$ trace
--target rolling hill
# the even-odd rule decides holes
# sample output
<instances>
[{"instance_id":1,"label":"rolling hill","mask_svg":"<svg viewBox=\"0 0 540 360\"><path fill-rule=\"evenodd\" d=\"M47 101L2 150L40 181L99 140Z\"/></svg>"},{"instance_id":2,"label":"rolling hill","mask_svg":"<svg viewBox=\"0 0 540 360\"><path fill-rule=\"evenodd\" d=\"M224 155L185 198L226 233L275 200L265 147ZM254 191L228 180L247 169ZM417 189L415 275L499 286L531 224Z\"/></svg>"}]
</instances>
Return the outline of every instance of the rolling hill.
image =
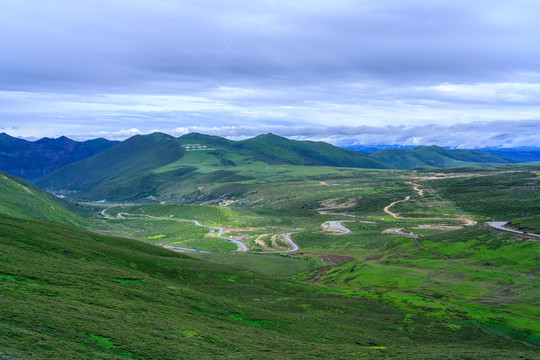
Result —
<instances>
[{"instance_id":1,"label":"rolling hill","mask_svg":"<svg viewBox=\"0 0 540 360\"><path fill-rule=\"evenodd\" d=\"M428 167L444 168L459 167L482 166L491 166L497 164L509 164L513 162L484 152L476 150L463 150L459 149L453 150L449 150L436 146L420 146L413 149L385 149L369 154L369 157L390 165L392 168L401 169L408 169Z\"/></svg>"},{"instance_id":2,"label":"rolling hill","mask_svg":"<svg viewBox=\"0 0 540 360\"><path fill-rule=\"evenodd\" d=\"M63 166L96 154L119 142L115 141L110 141L102 138L79 142L67 138L63 136L57 139L45 138L32 142L10 136L5 133L0 133L0 171L21 177L28 180L33 181Z\"/></svg>"},{"instance_id":3,"label":"rolling hill","mask_svg":"<svg viewBox=\"0 0 540 360\"><path fill-rule=\"evenodd\" d=\"M154 196L165 188L171 193L173 187L191 186L195 184L234 183L252 180L254 176L244 174L243 170L259 166L280 165L385 168L385 164L358 153L349 151L324 143L290 140L269 134L242 141L232 141L219 137L193 133L177 138L160 133L147 135L137 135L96 155L64 167L44 177L36 182L40 187L55 190L59 189L70 192L70 196L94 200L104 199L123 200Z\"/></svg>"}]
</instances>

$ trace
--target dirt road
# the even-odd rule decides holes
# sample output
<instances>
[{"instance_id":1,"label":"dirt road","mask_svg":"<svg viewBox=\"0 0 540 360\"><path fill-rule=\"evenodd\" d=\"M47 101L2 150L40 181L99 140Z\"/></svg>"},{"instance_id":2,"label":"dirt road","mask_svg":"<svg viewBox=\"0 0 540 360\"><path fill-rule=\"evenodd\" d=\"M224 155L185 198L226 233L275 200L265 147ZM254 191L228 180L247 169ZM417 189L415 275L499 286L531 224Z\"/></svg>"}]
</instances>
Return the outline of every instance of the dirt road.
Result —
<instances>
[{"instance_id":1,"label":"dirt road","mask_svg":"<svg viewBox=\"0 0 540 360\"><path fill-rule=\"evenodd\" d=\"M395 204L402 202L409 201L411 198L411 196L406 196L404 199L395 201L390 204L383 209L384 212L397 219L410 219L423 220L421 219L430 220L458 220L462 221L464 226L473 226L478 223L472 219L471 216L463 215L457 218L444 218L438 217L420 218L404 217L390 210ZM413 182L406 182L407 184L412 185L414 190L416 191L419 196L424 196L424 191L421 187L421 185Z\"/></svg>"}]
</instances>

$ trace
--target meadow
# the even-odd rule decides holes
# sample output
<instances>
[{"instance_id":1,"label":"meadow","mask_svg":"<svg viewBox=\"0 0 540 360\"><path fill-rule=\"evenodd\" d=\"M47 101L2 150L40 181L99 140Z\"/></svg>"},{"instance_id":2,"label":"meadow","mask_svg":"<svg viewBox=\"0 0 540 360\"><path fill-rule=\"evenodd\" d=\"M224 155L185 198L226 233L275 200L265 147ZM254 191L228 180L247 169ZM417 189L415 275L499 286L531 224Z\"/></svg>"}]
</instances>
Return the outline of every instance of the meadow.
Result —
<instances>
[{"instance_id":1,"label":"meadow","mask_svg":"<svg viewBox=\"0 0 540 360\"><path fill-rule=\"evenodd\" d=\"M166 218L197 220L206 225L225 226L227 236L242 238L252 253L269 250L283 250L287 245L275 241L280 234L290 233L300 249L297 253L279 255L233 254L236 246L208 235L208 230L192 224L132 217L110 221L123 227L122 232L116 233L156 244L168 244L204 250L211 253L194 255L216 264L228 264L305 283L317 276L310 284L324 292L373 299L406 311L439 320L452 321L462 325L469 322L491 331L538 345L540 329L538 298L538 242L516 235L491 231L485 223L491 219L507 219L525 213L531 215L518 223L530 230L538 229L535 215L540 214L538 184L539 180L535 172L521 171L509 172L505 169L458 170L454 172L407 171L332 169L317 169L315 173L305 174L306 166L277 181L259 179L251 184L255 190L242 199L225 206L177 204L112 207L107 213L114 216L119 213L146 214ZM338 236L322 229L321 224L339 219L352 233ZM329 255L347 257L349 261L331 267L324 259ZM408 237L395 233L396 228L422 237ZM390 208L397 218L382 210L391 202L398 202Z\"/></svg>"},{"instance_id":2,"label":"meadow","mask_svg":"<svg viewBox=\"0 0 540 360\"><path fill-rule=\"evenodd\" d=\"M44 221L24 220L0 215L0 236L3 246L0 265L1 294L0 299L0 347L5 357L38 359L67 358L116 359L240 358L285 359L344 358L370 359L374 358L415 359L420 354L426 359L477 357L499 359L518 356L532 359L537 349L487 332L478 338L479 326L471 324L440 321L385 305L376 300L327 293L317 288L285 279L289 274L270 276L259 273L256 269L261 263L243 259L238 267L215 260L211 262L176 253L138 241L99 235ZM274 275L267 264L262 271Z\"/></svg>"},{"instance_id":3,"label":"meadow","mask_svg":"<svg viewBox=\"0 0 540 360\"><path fill-rule=\"evenodd\" d=\"M208 164L206 183L195 183L202 204L182 203L169 186L170 201L148 199L143 202L69 204L64 213L51 212L47 196L23 214L0 215L2 305L0 352L19 358L83 357L100 359L201 358L366 358L417 359L466 358L477 359L538 358L540 342L539 243L528 236L494 231L486 223L491 220L509 220L514 227L539 232L540 200L539 179L536 167L512 167L444 170L365 170L342 168L252 164L219 176L228 180L220 184L213 168ZM206 226L225 227L225 236L243 239L250 251L238 252L236 246L188 220L196 220ZM282 251L288 248L279 236L288 232L301 249L292 253L260 254L270 249ZM338 220L352 232L338 236L322 224ZM79 218L78 229L45 221L53 214L62 214L64 224ZM178 253L162 247L176 246L202 251ZM76 209L78 217L69 216L71 207Z\"/></svg>"}]
</instances>

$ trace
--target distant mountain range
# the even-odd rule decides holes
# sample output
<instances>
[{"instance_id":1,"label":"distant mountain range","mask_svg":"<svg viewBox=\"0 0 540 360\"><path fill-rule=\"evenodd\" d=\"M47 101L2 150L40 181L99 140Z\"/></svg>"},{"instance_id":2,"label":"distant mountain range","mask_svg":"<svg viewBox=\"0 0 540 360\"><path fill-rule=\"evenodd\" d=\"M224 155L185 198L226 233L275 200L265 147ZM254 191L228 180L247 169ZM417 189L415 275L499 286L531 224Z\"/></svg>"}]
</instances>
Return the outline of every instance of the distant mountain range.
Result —
<instances>
[{"instance_id":1,"label":"distant mountain range","mask_svg":"<svg viewBox=\"0 0 540 360\"><path fill-rule=\"evenodd\" d=\"M296 141L269 134L241 141L232 141L224 138L193 133L177 138L161 133L155 133L148 135L137 135L102 152L86 159L66 166L38 180L36 184L42 188L59 189L75 192L79 196L82 192L86 199L127 199L151 196L164 187L179 187L183 184L224 183L250 180L252 175L239 174L238 168L242 169L272 165L292 165L373 168L381 169L389 167L385 164L360 153L346 150L322 142Z\"/></svg>"},{"instance_id":2,"label":"distant mountain range","mask_svg":"<svg viewBox=\"0 0 540 360\"><path fill-rule=\"evenodd\" d=\"M258 166L278 165L317 166L380 169L416 169L504 165L521 161L517 155L522 150L502 149L471 150L447 149L436 146L420 146L413 148L386 148L375 151L352 151L322 142L292 140L272 134L266 134L240 141L233 141L221 137L192 133L177 138L161 133L134 136L122 142L117 142L101 139L79 142L63 137L56 139L44 138L34 142L18 139L2 133L0 137L0 171L23 177L50 191L62 190L80 198L96 200L102 198L122 200L149 197L164 191L168 193L180 192L186 185L248 182L258 176L254 169ZM536 160L535 149L524 149L520 159Z\"/></svg>"},{"instance_id":3,"label":"distant mountain range","mask_svg":"<svg viewBox=\"0 0 540 360\"><path fill-rule=\"evenodd\" d=\"M529 146L527 147L514 147L510 148L492 147L476 148L475 150L490 154L513 162L533 162L540 161L540 147ZM418 145L386 145L342 145L341 147L348 150L356 151L366 153L371 153L386 149L413 149L418 147ZM444 146L442 148L449 150L457 150L453 148Z\"/></svg>"},{"instance_id":4,"label":"distant mountain range","mask_svg":"<svg viewBox=\"0 0 540 360\"><path fill-rule=\"evenodd\" d=\"M483 152L476 150L450 150L435 146L421 146L411 149L385 149L369 154L369 157L376 159L384 163L389 164L392 168L401 169L407 169L431 167L440 168L460 167L483 166L497 164L506 164L511 163L511 161Z\"/></svg>"},{"instance_id":5,"label":"distant mountain range","mask_svg":"<svg viewBox=\"0 0 540 360\"><path fill-rule=\"evenodd\" d=\"M10 174L18 176L28 180L33 181L61 167L99 153L108 148L118 143L118 141L112 141L101 138L82 142L75 141L63 136L56 139L52 139L46 137L33 142L13 137L4 133L0 133L0 170Z\"/></svg>"},{"instance_id":6,"label":"distant mountain range","mask_svg":"<svg viewBox=\"0 0 540 360\"><path fill-rule=\"evenodd\" d=\"M323 142L297 141L270 134L266 134L240 141L233 141L221 137L192 133L177 138L160 132L148 135L137 135L85 159L65 166L37 180L36 184L51 191L62 190L78 198L90 200L108 199L113 200L138 199L166 194L168 198L174 194L183 193L182 201L194 201L202 196L196 189L202 185L209 187L217 184L240 183L246 184L259 178L263 166L276 165L314 166L383 169L397 169L481 166L510 164L511 161L483 152L474 150L450 150L435 146L419 147L412 149L386 149L368 153L347 150ZM232 191L223 185L219 192Z\"/></svg>"}]
</instances>

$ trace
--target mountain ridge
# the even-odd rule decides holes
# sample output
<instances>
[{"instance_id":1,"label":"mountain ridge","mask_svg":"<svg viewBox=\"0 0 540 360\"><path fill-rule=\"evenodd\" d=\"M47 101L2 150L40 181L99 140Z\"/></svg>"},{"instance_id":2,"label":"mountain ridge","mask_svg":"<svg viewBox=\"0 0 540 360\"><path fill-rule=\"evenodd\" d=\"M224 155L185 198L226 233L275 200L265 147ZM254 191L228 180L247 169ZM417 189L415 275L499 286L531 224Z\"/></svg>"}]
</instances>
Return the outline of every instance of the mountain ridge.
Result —
<instances>
[{"instance_id":1,"label":"mountain ridge","mask_svg":"<svg viewBox=\"0 0 540 360\"><path fill-rule=\"evenodd\" d=\"M103 138L99 138L80 142L70 139L64 136L54 139L45 137L35 141L29 141L13 137L5 133L0 133L0 170L13 175L18 176L30 181L34 181L48 173L74 162L78 161L101 152L106 149L118 143L117 141L111 141Z\"/></svg>"},{"instance_id":2,"label":"mountain ridge","mask_svg":"<svg viewBox=\"0 0 540 360\"><path fill-rule=\"evenodd\" d=\"M292 140L272 134L264 134L244 140L235 141L216 136L192 133L177 137L161 133L136 135L97 154L59 169L36 181L37 185L52 191L63 190L87 200L112 199L117 200L151 198L164 191L168 193L184 193L184 201L201 200L201 187L207 187L222 194L231 190L223 185L219 191L213 185L226 183L239 185L255 181L261 171L253 169L262 166L295 166L376 169L404 169L431 166L480 166L494 163L504 164L509 162L481 152L453 151L433 146L400 151L384 150L367 155L322 142ZM186 188L191 189L188 195Z\"/></svg>"}]
</instances>

